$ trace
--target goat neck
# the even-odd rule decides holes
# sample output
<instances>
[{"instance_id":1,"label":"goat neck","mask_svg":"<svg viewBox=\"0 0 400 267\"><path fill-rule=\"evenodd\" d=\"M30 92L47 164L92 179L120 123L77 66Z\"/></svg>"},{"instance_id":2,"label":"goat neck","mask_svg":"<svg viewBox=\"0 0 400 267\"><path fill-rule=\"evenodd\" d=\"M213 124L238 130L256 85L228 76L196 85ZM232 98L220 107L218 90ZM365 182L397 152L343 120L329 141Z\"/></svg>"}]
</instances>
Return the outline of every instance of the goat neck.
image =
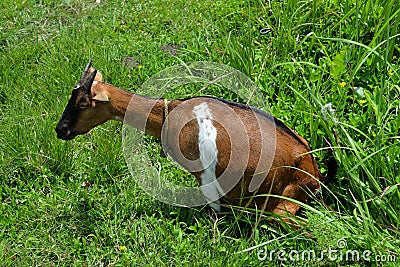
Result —
<instances>
[{"instance_id":1,"label":"goat neck","mask_svg":"<svg viewBox=\"0 0 400 267\"><path fill-rule=\"evenodd\" d=\"M101 109L104 110L108 119L122 121L126 118L124 122L157 138L161 138L161 131L165 115L164 110L164 99L151 98L132 93L118 88L103 82L94 82L92 89L93 98L99 102L106 102L98 104L105 104L109 107ZM99 95L105 95L106 99L99 100L100 99L95 97Z\"/></svg>"}]
</instances>

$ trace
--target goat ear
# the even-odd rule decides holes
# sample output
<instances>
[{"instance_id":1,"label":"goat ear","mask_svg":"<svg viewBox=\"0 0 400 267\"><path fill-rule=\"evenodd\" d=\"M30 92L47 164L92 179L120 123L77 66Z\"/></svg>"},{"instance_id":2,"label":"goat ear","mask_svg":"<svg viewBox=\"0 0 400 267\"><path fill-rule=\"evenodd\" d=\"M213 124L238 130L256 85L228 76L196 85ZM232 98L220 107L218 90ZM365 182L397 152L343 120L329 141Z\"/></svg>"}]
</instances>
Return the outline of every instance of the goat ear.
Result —
<instances>
[{"instance_id":1,"label":"goat ear","mask_svg":"<svg viewBox=\"0 0 400 267\"><path fill-rule=\"evenodd\" d=\"M93 95L92 100L94 100L104 102L108 102L109 100L109 98L106 92L102 91L98 92L94 97Z\"/></svg>"},{"instance_id":2,"label":"goat ear","mask_svg":"<svg viewBox=\"0 0 400 267\"><path fill-rule=\"evenodd\" d=\"M102 74L101 74L98 70L94 80L97 81L98 81L102 82L103 80Z\"/></svg>"}]
</instances>

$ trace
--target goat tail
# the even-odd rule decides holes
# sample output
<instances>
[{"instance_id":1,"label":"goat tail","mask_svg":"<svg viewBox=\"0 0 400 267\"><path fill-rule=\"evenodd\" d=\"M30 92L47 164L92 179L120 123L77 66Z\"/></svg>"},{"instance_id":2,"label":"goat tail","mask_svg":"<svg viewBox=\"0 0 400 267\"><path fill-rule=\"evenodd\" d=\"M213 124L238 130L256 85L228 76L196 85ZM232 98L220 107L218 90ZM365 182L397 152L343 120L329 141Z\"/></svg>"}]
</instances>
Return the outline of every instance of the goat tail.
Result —
<instances>
[{"instance_id":1,"label":"goat tail","mask_svg":"<svg viewBox=\"0 0 400 267\"><path fill-rule=\"evenodd\" d=\"M333 180L337 173L338 165L338 164L333 154L333 150L334 149L330 148L327 156L324 162L327 168L327 174L320 179L321 182L326 185L330 183Z\"/></svg>"}]
</instances>

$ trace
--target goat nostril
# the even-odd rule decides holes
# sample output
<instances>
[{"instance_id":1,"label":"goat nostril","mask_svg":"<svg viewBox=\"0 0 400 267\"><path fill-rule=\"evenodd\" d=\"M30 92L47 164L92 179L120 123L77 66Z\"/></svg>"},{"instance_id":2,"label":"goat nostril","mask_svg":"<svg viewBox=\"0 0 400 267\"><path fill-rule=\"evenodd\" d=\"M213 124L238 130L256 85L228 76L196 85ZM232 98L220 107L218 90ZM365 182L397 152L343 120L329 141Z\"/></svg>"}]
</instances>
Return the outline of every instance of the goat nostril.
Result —
<instances>
[{"instance_id":1,"label":"goat nostril","mask_svg":"<svg viewBox=\"0 0 400 267\"><path fill-rule=\"evenodd\" d=\"M69 128L67 124L60 124L56 126L55 130L58 136L66 136L70 134L70 132Z\"/></svg>"}]
</instances>

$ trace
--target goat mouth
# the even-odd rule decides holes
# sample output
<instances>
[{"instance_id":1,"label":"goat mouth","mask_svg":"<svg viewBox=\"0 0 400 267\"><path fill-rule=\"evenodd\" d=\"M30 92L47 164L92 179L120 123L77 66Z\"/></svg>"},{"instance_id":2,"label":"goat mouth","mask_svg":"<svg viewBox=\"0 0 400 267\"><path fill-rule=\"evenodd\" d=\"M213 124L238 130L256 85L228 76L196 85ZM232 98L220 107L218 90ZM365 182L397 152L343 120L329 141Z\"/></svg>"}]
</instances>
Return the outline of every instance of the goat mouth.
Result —
<instances>
[{"instance_id":1,"label":"goat mouth","mask_svg":"<svg viewBox=\"0 0 400 267\"><path fill-rule=\"evenodd\" d=\"M69 135L67 136L61 136L57 135L58 138L66 141L71 140L76 136Z\"/></svg>"},{"instance_id":2,"label":"goat mouth","mask_svg":"<svg viewBox=\"0 0 400 267\"><path fill-rule=\"evenodd\" d=\"M72 140L75 136L71 135L63 135L57 134L57 138L68 141L68 140Z\"/></svg>"}]
</instances>

